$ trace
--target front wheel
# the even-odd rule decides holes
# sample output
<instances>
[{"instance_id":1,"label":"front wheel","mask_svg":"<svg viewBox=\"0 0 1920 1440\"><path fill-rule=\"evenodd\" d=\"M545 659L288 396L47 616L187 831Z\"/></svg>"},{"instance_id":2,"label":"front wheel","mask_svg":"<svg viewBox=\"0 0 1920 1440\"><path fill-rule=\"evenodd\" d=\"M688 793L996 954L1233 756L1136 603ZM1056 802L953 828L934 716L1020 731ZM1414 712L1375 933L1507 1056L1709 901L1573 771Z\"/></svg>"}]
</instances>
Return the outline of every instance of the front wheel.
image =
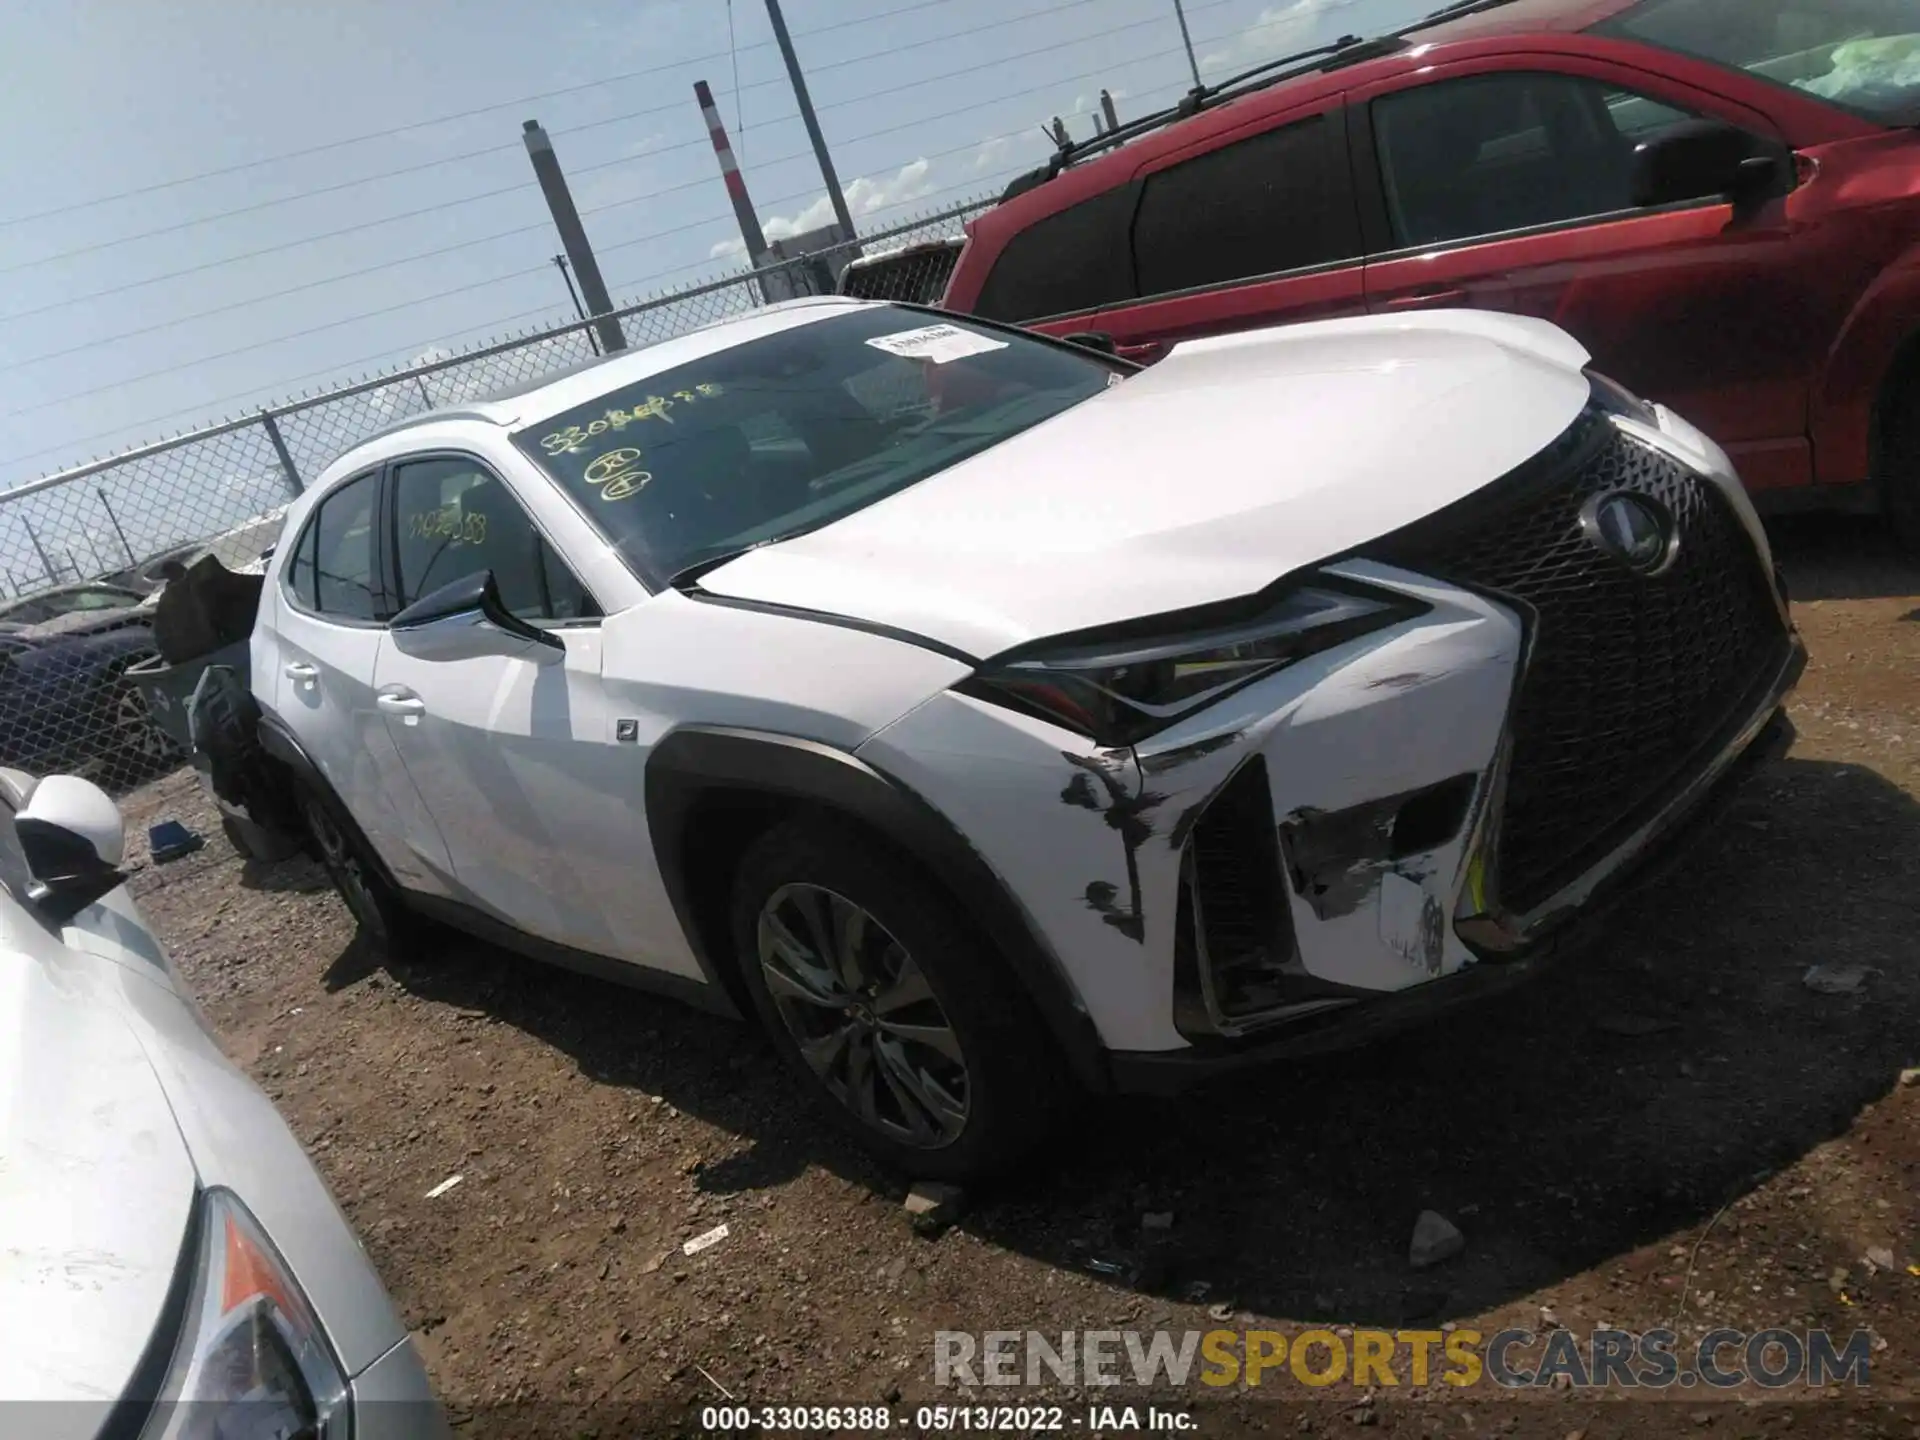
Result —
<instances>
[{"instance_id":1,"label":"front wheel","mask_svg":"<svg viewBox=\"0 0 1920 1440\"><path fill-rule=\"evenodd\" d=\"M859 832L822 822L794 822L775 827L751 847L736 877L732 919L736 955L756 1007L778 1049L824 1101L835 1121L894 1166L916 1177L962 1180L1006 1169L1043 1138L1051 1115L1070 1087L1044 1026L1011 975L936 885Z\"/></svg>"}]
</instances>

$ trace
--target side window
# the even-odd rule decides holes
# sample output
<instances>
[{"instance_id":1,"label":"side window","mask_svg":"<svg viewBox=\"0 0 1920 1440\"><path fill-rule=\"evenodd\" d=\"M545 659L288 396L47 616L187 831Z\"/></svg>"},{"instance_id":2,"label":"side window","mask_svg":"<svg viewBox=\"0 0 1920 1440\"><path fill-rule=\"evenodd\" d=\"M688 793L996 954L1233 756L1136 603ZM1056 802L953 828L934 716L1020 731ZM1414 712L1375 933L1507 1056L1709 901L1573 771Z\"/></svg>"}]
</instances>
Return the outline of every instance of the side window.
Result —
<instances>
[{"instance_id":1,"label":"side window","mask_svg":"<svg viewBox=\"0 0 1920 1440\"><path fill-rule=\"evenodd\" d=\"M394 468L396 547L401 605L406 605L443 586L483 570L491 570L503 602L515 614L529 620L568 620L596 617L600 612L589 594L549 546L506 485L478 462L449 456L403 463Z\"/></svg>"},{"instance_id":2,"label":"side window","mask_svg":"<svg viewBox=\"0 0 1920 1440\"><path fill-rule=\"evenodd\" d=\"M310 542L303 542L303 552L312 554L313 607L323 614L345 619L372 620L378 610L373 565L373 520L378 487L376 474L368 474L346 484L322 501L309 528Z\"/></svg>"},{"instance_id":3,"label":"side window","mask_svg":"<svg viewBox=\"0 0 1920 1440\"><path fill-rule=\"evenodd\" d=\"M1012 237L995 262L973 308L982 317L1005 321L1024 321L1091 310L1129 300L1135 295L1127 236L1135 198L1133 187L1123 185L1042 219Z\"/></svg>"},{"instance_id":4,"label":"side window","mask_svg":"<svg viewBox=\"0 0 1920 1440\"><path fill-rule=\"evenodd\" d=\"M314 606L315 543L318 526L316 513L301 533L284 572L284 582L288 590L304 605L310 608Z\"/></svg>"},{"instance_id":5,"label":"side window","mask_svg":"<svg viewBox=\"0 0 1920 1440\"><path fill-rule=\"evenodd\" d=\"M1140 294L1153 295L1354 259L1363 252L1348 166L1336 124L1323 115L1237 141L1147 176L1134 229L1134 246Z\"/></svg>"},{"instance_id":6,"label":"side window","mask_svg":"<svg viewBox=\"0 0 1920 1440\"><path fill-rule=\"evenodd\" d=\"M1407 246L1433 244L1619 213L1632 209L1631 178L1636 144L1691 116L1657 101L1587 78L1540 73L1504 73L1442 82L1385 96L1373 102L1372 113L1385 193L1397 240Z\"/></svg>"}]
</instances>

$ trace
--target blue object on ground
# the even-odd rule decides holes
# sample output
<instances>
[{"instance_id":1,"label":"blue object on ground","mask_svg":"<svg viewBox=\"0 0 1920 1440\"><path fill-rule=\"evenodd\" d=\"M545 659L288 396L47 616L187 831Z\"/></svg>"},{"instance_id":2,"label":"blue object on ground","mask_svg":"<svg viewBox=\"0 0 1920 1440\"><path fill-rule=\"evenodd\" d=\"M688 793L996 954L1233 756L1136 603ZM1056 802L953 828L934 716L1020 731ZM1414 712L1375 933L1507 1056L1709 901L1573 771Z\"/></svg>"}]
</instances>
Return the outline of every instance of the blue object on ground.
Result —
<instances>
[{"instance_id":1,"label":"blue object on ground","mask_svg":"<svg viewBox=\"0 0 1920 1440\"><path fill-rule=\"evenodd\" d=\"M149 848L155 864L163 864L200 850L205 843L203 837L176 820L167 820L150 827L148 831Z\"/></svg>"}]
</instances>

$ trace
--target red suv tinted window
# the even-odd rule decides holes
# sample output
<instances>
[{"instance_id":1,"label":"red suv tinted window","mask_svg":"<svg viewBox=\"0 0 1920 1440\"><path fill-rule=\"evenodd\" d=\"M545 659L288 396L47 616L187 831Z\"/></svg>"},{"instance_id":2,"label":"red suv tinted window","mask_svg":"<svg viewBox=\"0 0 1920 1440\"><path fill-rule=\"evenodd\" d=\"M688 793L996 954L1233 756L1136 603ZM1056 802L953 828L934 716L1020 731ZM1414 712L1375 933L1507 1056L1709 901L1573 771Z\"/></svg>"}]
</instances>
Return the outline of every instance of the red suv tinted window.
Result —
<instances>
[{"instance_id":1,"label":"red suv tinted window","mask_svg":"<svg viewBox=\"0 0 1920 1440\"><path fill-rule=\"evenodd\" d=\"M1398 242L1414 247L1595 217L1632 209L1631 178L1636 140L1687 118L1682 112L1581 77L1539 73L1501 73L1433 84L1389 95L1373 103L1373 115L1387 201Z\"/></svg>"},{"instance_id":2,"label":"red suv tinted window","mask_svg":"<svg viewBox=\"0 0 1920 1440\"><path fill-rule=\"evenodd\" d=\"M972 310L981 316L1004 321L1024 321L1091 310L1135 297L1128 232L1137 191L1129 185L1095 196L1039 221L1012 237L996 261Z\"/></svg>"},{"instance_id":3,"label":"red suv tinted window","mask_svg":"<svg viewBox=\"0 0 1920 1440\"><path fill-rule=\"evenodd\" d=\"M1213 149L1147 177L1134 229L1135 258L1140 294L1153 295L1355 259L1363 250L1339 126L1323 115Z\"/></svg>"}]
</instances>

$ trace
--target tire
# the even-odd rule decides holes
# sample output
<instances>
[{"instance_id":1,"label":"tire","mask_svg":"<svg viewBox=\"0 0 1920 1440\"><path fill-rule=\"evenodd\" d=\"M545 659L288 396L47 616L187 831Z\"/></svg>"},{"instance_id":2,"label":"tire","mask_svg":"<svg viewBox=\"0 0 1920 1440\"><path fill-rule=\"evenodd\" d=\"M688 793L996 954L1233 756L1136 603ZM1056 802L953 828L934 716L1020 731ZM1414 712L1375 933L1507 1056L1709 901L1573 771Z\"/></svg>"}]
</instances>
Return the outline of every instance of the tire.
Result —
<instances>
[{"instance_id":1,"label":"tire","mask_svg":"<svg viewBox=\"0 0 1920 1440\"><path fill-rule=\"evenodd\" d=\"M179 765L186 757L180 746L154 720L144 692L122 669L107 680L101 702L101 722L107 731L100 762L101 776L109 789L131 789Z\"/></svg>"},{"instance_id":2,"label":"tire","mask_svg":"<svg viewBox=\"0 0 1920 1440\"><path fill-rule=\"evenodd\" d=\"M1899 543L1910 554L1920 555L1920 370L1910 370L1904 379L1897 383L1886 399L1882 484L1882 497L1889 523Z\"/></svg>"},{"instance_id":3,"label":"tire","mask_svg":"<svg viewBox=\"0 0 1920 1440\"><path fill-rule=\"evenodd\" d=\"M889 1164L915 1178L968 1181L1010 1168L1042 1140L1072 1084L1042 1021L998 955L989 950L944 891L863 832L829 822L808 820L777 825L748 848L735 877L730 927L742 978L773 1044L822 1101L834 1121ZM839 953L852 965L823 963L820 955L853 937Z\"/></svg>"},{"instance_id":4,"label":"tire","mask_svg":"<svg viewBox=\"0 0 1920 1440\"><path fill-rule=\"evenodd\" d=\"M414 936L414 919L398 889L391 884L356 827L341 817L331 799L310 786L301 786L298 797L299 808L316 856L357 924L361 939L379 955L392 957L399 946Z\"/></svg>"}]
</instances>

